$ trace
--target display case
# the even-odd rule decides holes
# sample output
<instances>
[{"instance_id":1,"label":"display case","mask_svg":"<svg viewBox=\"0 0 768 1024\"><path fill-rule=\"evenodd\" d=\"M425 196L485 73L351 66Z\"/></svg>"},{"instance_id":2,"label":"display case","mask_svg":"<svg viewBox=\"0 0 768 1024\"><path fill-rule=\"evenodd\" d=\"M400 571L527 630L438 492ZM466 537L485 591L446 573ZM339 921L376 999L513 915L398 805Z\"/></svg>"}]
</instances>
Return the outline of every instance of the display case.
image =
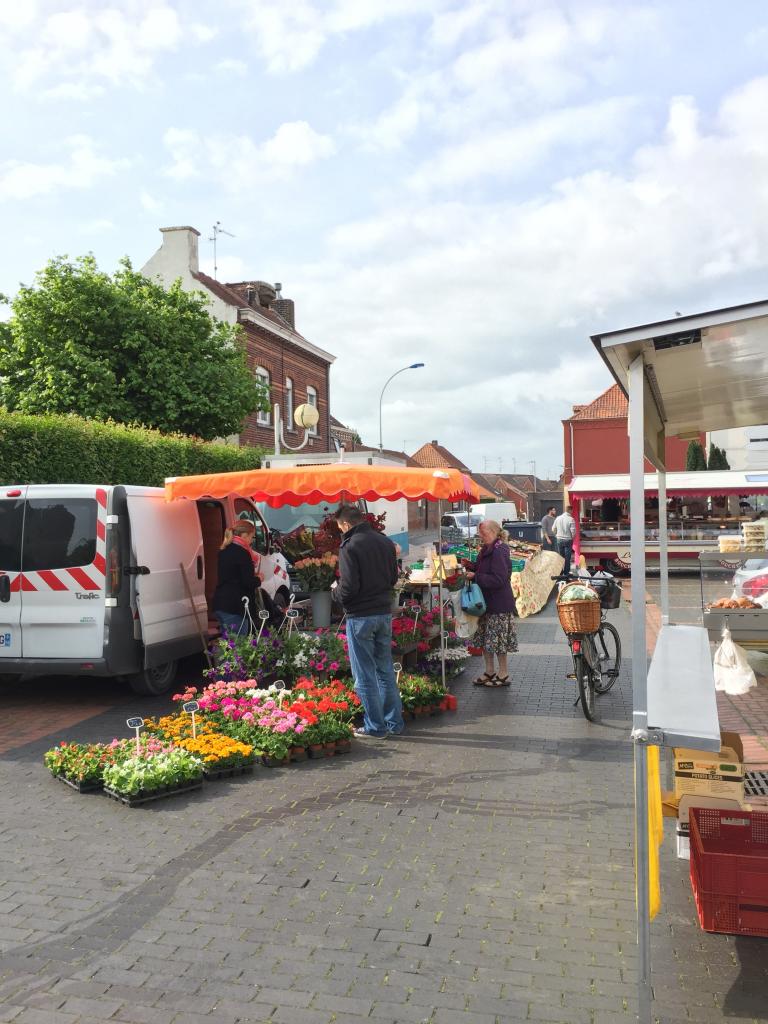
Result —
<instances>
[{"instance_id":1,"label":"display case","mask_svg":"<svg viewBox=\"0 0 768 1024\"><path fill-rule=\"evenodd\" d=\"M724 626L728 626L735 641L744 646L768 651L768 552L764 548L731 553L703 552L699 555L700 578L703 624L708 631L711 640L719 640Z\"/></svg>"}]
</instances>

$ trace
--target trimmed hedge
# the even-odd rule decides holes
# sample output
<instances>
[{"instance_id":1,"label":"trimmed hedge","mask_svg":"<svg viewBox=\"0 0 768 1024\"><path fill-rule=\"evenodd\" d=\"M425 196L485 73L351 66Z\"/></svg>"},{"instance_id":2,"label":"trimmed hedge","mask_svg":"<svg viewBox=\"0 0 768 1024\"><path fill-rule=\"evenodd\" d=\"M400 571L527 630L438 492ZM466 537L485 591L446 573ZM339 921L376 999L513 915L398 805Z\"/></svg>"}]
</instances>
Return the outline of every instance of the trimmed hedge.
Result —
<instances>
[{"instance_id":1,"label":"trimmed hedge","mask_svg":"<svg viewBox=\"0 0 768 1024\"><path fill-rule=\"evenodd\" d=\"M182 435L167 435L155 430L89 420L72 415L26 415L0 410L0 484L69 483L127 484L141 486L163 486L165 477L244 470L261 467L262 449L202 441Z\"/></svg>"}]
</instances>

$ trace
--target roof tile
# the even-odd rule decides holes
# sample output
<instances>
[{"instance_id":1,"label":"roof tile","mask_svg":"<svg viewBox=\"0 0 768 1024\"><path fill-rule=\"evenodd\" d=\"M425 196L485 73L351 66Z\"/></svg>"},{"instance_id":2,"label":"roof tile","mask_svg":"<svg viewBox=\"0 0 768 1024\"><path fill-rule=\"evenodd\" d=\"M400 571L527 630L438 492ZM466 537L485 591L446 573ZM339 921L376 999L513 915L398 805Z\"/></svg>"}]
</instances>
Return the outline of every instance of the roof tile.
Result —
<instances>
[{"instance_id":1,"label":"roof tile","mask_svg":"<svg viewBox=\"0 0 768 1024\"><path fill-rule=\"evenodd\" d=\"M618 384L614 384L589 404L573 406L573 414L569 419L573 421L613 419L622 419L628 417L628 400Z\"/></svg>"}]
</instances>

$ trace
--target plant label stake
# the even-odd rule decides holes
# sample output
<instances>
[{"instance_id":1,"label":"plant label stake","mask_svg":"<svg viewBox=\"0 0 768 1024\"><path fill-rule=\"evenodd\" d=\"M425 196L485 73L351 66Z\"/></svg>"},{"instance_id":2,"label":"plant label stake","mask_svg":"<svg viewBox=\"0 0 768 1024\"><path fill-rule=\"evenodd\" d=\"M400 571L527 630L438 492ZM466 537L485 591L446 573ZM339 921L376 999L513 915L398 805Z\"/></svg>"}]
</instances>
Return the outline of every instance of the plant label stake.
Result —
<instances>
[{"instance_id":1,"label":"plant label stake","mask_svg":"<svg viewBox=\"0 0 768 1024\"><path fill-rule=\"evenodd\" d=\"M290 596L289 603L285 610L283 620L278 628L278 632L281 632L284 627L289 620L289 612L293 611L293 606L295 599L295 594L292 593Z\"/></svg>"},{"instance_id":2,"label":"plant label stake","mask_svg":"<svg viewBox=\"0 0 768 1024\"><path fill-rule=\"evenodd\" d=\"M261 610L257 613L261 623L257 637L257 643L260 641L263 631L269 618L269 612L265 610Z\"/></svg>"},{"instance_id":3,"label":"plant label stake","mask_svg":"<svg viewBox=\"0 0 768 1024\"><path fill-rule=\"evenodd\" d=\"M299 609L291 608L286 612L286 616L288 620L288 636L290 636L298 618L300 614Z\"/></svg>"},{"instance_id":4,"label":"plant label stake","mask_svg":"<svg viewBox=\"0 0 768 1024\"><path fill-rule=\"evenodd\" d=\"M196 701L188 701L182 705L183 710L191 715L192 723L192 738L196 740L196 721L195 714L199 709L199 703Z\"/></svg>"},{"instance_id":5,"label":"plant label stake","mask_svg":"<svg viewBox=\"0 0 768 1024\"><path fill-rule=\"evenodd\" d=\"M399 686L399 678L403 667L401 663L396 662L392 665L396 675L396 685Z\"/></svg>"},{"instance_id":6,"label":"plant label stake","mask_svg":"<svg viewBox=\"0 0 768 1024\"><path fill-rule=\"evenodd\" d=\"M144 719L140 717L134 717L127 720L126 725L131 729L135 729L136 733L136 743L137 757L141 757L140 735L140 731L144 726Z\"/></svg>"},{"instance_id":7,"label":"plant label stake","mask_svg":"<svg viewBox=\"0 0 768 1024\"><path fill-rule=\"evenodd\" d=\"M344 612L337 628L335 634L337 638L347 617L346 612Z\"/></svg>"},{"instance_id":8,"label":"plant label stake","mask_svg":"<svg viewBox=\"0 0 768 1024\"><path fill-rule=\"evenodd\" d=\"M282 702L284 698L285 694L286 685L284 681L278 678L273 684L276 690L278 691L277 696L277 700L279 708L282 708Z\"/></svg>"}]
</instances>

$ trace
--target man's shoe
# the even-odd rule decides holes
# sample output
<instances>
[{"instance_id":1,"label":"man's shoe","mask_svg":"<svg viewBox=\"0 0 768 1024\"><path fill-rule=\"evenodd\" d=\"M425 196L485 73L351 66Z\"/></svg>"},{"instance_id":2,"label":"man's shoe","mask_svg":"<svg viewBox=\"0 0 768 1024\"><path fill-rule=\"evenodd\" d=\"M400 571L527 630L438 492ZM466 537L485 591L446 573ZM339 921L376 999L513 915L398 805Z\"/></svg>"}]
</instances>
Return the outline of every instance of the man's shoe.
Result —
<instances>
[{"instance_id":1,"label":"man's shoe","mask_svg":"<svg viewBox=\"0 0 768 1024\"><path fill-rule=\"evenodd\" d=\"M387 732L380 734L368 732L364 727L359 727L354 730L354 736L359 738L382 739L388 738L390 732Z\"/></svg>"}]
</instances>

